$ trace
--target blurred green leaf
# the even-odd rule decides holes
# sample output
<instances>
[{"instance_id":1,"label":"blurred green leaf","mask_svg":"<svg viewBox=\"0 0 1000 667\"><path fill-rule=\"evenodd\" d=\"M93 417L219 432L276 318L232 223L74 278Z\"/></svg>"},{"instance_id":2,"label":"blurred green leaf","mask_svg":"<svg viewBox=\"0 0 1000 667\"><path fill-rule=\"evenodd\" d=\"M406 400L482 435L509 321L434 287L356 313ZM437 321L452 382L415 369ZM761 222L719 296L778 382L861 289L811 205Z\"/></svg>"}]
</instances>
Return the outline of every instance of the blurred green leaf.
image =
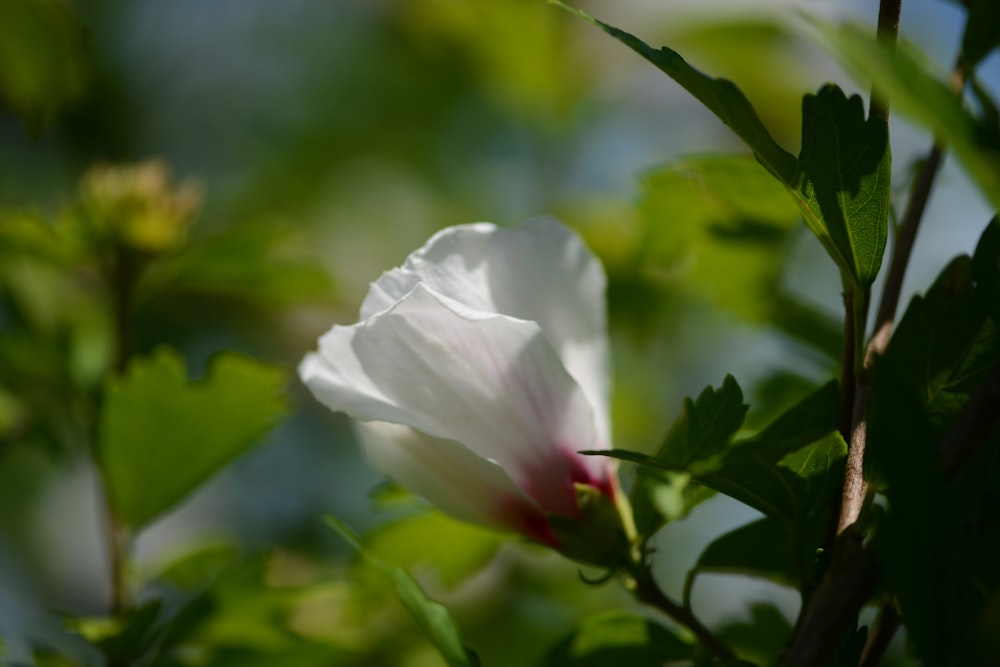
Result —
<instances>
[{"instance_id":1,"label":"blurred green leaf","mask_svg":"<svg viewBox=\"0 0 1000 667\"><path fill-rule=\"evenodd\" d=\"M552 649L544 664L554 667L602 667L613 664L628 665L632 667L658 667L668 662L689 660L694 657L693 647L680 639L671 631L648 618L633 612L617 610L601 613L585 618L571 634Z\"/></svg>"},{"instance_id":2,"label":"blurred green leaf","mask_svg":"<svg viewBox=\"0 0 1000 667\"><path fill-rule=\"evenodd\" d=\"M36 135L51 121L59 109L82 93L85 83L88 57L84 25L74 14L66 3L59 0L18 0L0 3L0 95L22 119L31 134Z\"/></svg>"},{"instance_id":3,"label":"blurred green leaf","mask_svg":"<svg viewBox=\"0 0 1000 667\"><path fill-rule=\"evenodd\" d=\"M796 189L806 222L823 244L840 269L852 278L854 284L869 286L878 274L887 239L887 224L890 201L891 162L887 120L883 118L866 119L861 96L847 97L837 86L828 83L815 95L806 95L803 101L802 145Z\"/></svg>"},{"instance_id":4,"label":"blurred green leaf","mask_svg":"<svg viewBox=\"0 0 1000 667\"><path fill-rule=\"evenodd\" d=\"M893 51L876 39L872 30L852 24L838 26L813 19L816 36L844 65L862 83L874 82L889 99L893 110L927 128L948 144L988 201L1000 210L1000 145L981 143L976 131L977 120L945 83L932 75L911 47L901 44Z\"/></svg>"},{"instance_id":5,"label":"blurred green leaf","mask_svg":"<svg viewBox=\"0 0 1000 667\"><path fill-rule=\"evenodd\" d=\"M422 565L431 565L440 577L443 585L450 588L454 587L482 568L492 559L502 542L500 536L495 532L457 521L439 512L429 512L390 523L375 530L365 538L368 551L386 565L406 570Z\"/></svg>"},{"instance_id":6,"label":"blurred green leaf","mask_svg":"<svg viewBox=\"0 0 1000 667\"><path fill-rule=\"evenodd\" d=\"M728 80L709 77L691 66L677 53L667 47L656 49L630 34L600 21L581 11L559 2L554 3L592 23L632 49L666 74L691 94L739 136L751 149L762 165L783 183L793 183L797 169L795 157L779 146L770 135L757 115L751 104L737 86Z\"/></svg>"},{"instance_id":7,"label":"blurred green leaf","mask_svg":"<svg viewBox=\"0 0 1000 667\"><path fill-rule=\"evenodd\" d=\"M839 359L842 333L838 324L788 295L782 287L783 268L801 213L783 185L769 175L757 162L747 156L707 155L685 158L648 172L643 178L640 211L644 236L630 265L683 275L685 290L707 293L716 304L751 322L769 324Z\"/></svg>"},{"instance_id":8,"label":"blurred green leaf","mask_svg":"<svg viewBox=\"0 0 1000 667\"><path fill-rule=\"evenodd\" d=\"M704 493L682 496L679 509L663 505L673 499L664 495L666 488L680 488L679 492L684 494L689 478L675 476L669 471L684 471L693 463L715 456L727 448L744 421L748 406L743 403L743 393L733 376L727 376L719 388L706 387L696 401L685 399L681 414L673 424L652 458L669 465L668 471L644 466L640 467L630 496L637 528L641 535L650 535L661 527L665 522L689 511L693 504L708 498Z\"/></svg>"},{"instance_id":9,"label":"blurred green leaf","mask_svg":"<svg viewBox=\"0 0 1000 667\"><path fill-rule=\"evenodd\" d=\"M770 604L755 603L750 606L750 619L731 622L718 628L716 634L739 654L756 665L772 665L775 657L781 654L792 632L792 627L779 609Z\"/></svg>"},{"instance_id":10,"label":"blurred green leaf","mask_svg":"<svg viewBox=\"0 0 1000 667\"><path fill-rule=\"evenodd\" d=\"M328 293L330 278L316 259L292 248L294 239L290 228L260 224L241 224L222 231L195 238L184 251L151 267L141 286L141 294L148 299L165 295L172 295L216 297L266 305L294 303Z\"/></svg>"},{"instance_id":11,"label":"blurred green leaf","mask_svg":"<svg viewBox=\"0 0 1000 667\"><path fill-rule=\"evenodd\" d=\"M799 547L788 524L776 519L766 517L735 529L717 538L704 549L693 570L698 573L706 572L750 575L795 588L802 587L807 567L799 558Z\"/></svg>"},{"instance_id":12,"label":"blurred green leaf","mask_svg":"<svg viewBox=\"0 0 1000 667\"><path fill-rule=\"evenodd\" d=\"M479 661L475 654L464 646L459 628L445 606L428 598L417 582L402 569L392 567L384 563L363 546L357 536L345 525L331 516L326 516L326 524L349 544L368 562L380 570L392 585L400 601L410 613L423 632L451 667L478 667Z\"/></svg>"},{"instance_id":13,"label":"blurred green leaf","mask_svg":"<svg viewBox=\"0 0 1000 667\"><path fill-rule=\"evenodd\" d=\"M98 458L114 507L132 528L139 529L169 509L235 457L257 442L277 421L286 409L282 391L286 380L283 372L256 361L229 353L219 355L213 360L206 378L198 383L187 380L184 360L176 353L162 347L150 357L133 361L124 377L111 383L100 418L100 440Z\"/></svg>"}]
</instances>

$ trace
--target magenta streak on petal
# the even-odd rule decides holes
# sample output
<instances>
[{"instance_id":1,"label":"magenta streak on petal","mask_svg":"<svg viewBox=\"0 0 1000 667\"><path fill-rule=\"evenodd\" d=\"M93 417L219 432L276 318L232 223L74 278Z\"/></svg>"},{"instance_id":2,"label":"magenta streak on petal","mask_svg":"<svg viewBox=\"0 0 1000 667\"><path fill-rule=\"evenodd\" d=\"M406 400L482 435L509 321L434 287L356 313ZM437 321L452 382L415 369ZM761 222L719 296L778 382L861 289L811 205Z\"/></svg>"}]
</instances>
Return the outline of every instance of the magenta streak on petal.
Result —
<instances>
[{"instance_id":1,"label":"magenta streak on petal","mask_svg":"<svg viewBox=\"0 0 1000 667\"><path fill-rule=\"evenodd\" d=\"M538 507L522 498L512 498L500 504L497 519L501 524L535 541L548 546L558 547L558 540L547 518Z\"/></svg>"},{"instance_id":2,"label":"magenta streak on petal","mask_svg":"<svg viewBox=\"0 0 1000 667\"><path fill-rule=\"evenodd\" d=\"M545 457L534 461L522 469L520 479L516 480L525 493L535 500L544 512L556 514L572 518L579 518L580 514L577 504L576 484L584 484L596 488L613 499L614 491L609 474L597 476L586 466L580 454L570 448L563 446L557 446ZM603 466L601 470L607 472L607 466Z\"/></svg>"}]
</instances>

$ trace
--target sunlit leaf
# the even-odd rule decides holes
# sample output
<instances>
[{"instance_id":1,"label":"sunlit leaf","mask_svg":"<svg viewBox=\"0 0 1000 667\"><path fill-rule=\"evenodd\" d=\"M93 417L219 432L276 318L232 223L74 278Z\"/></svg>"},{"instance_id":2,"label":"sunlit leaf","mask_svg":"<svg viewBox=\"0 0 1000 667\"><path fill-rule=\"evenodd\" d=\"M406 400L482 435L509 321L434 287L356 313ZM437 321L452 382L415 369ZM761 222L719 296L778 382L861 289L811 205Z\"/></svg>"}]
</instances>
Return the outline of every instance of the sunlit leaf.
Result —
<instances>
[{"instance_id":1,"label":"sunlit leaf","mask_svg":"<svg viewBox=\"0 0 1000 667\"><path fill-rule=\"evenodd\" d=\"M767 131L751 104L737 86L730 81L711 77L692 67L677 53L667 47L653 48L633 35L602 22L581 11L556 2L559 5L589 21L629 47L669 76L697 99L740 137L751 149L762 165L784 183L793 183L797 167L795 157L779 146Z\"/></svg>"},{"instance_id":2,"label":"sunlit leaf","mask_svg":"<svg viewBox=\"0 0 1000 667\"><path fill-rule=\"evenodd\" d=\"M888 98L892 109L929 129L948 144L981 191L994 207L1000 208L1000 146L981 143L976 132L977 120L945 83L931 74L910 48L901 44L893 51L876 39L873 32L853 24L838 26L816 20L812 23L819 41L830 49L864 85L874 81Z\"/></svg>"},{"instance_id":3,"label":"sunlit leaf","mask_svg":"<svg viewBox=\"0 0 1000 667\"><path fill-rule=\"evenodd\" d=\"M646 617L627 611L612 611L598 614L587 618L564 640L549 653L545 664L554 667L602 667L606 665L617 664L639 667L657 667L673 661L692 659L694 652L692 646L684 642L666 628Z\"/></svg>"},{"instance_id":4,"label":"sunlit leaf","mask_svg":"<svg viewBox=\"0 0 1000 667\"><path fill-rule=\"evenodd\" d=\"M162 348L150 357L133 361L125 376L110 385L100 420L100 440L98 459L114 506L125 522L135 529L141 528L168 510L231 460L254 444L274 425L285 410L283 394L285 375L280 370L234 354L221 354L214 359L206 378L196 383L188 380L183 359L175 352Z\"/></svg>"},{"instance_id":5,"label":"sunlit leaf","mask_svg":"<svg viewBox=\"0 0 1000 667\"><path fill-rule=\"evenodd\" d=\"M870 285L878 273L886 245L891 173L891 164L887 120L877 117L866 120L862 101L859 96L848 97L835 85L826 85L815 95L807 95L803 101L802 145L796 188L807 224L822 242L838 266L860 286Z\"/></svg>"},{"instance_id":6,"label":"sunlit leaf","mask_svg":"<svg viewBox=\"0 0 1000 667\"><path fill-rule=\"evenodd\" d=\"M445 606L427 597L417 582L404 570L389 566L376 557L362 545L358 537L345 525L334 517L326 516L326 524L349 544L372 565L382 572L393 588L400 601L409 612L423 632L451 667L476 667L480 663L475 654L464 646L459 628Z\"/></svg>"},{"instance_id":7,"label":"sunlit leaf","mask_svg":"<svg viewBox=\"0 0 1000 667\"><path fill-rule=\"evenodd\" d=\"M650 535L668 520L684 514L696 503L709 497L702 493L685 498L688 478L672 475L669 471L684 471L691 463L713 457L726 449L744 421L748 406L743 403L743 393L733 376L727 376L719 388L706 387L696 401L685 399L681 414L674 423L652 458L668 465L667 470L641 466L630 496L638 530L643 535ZM681 494L675 500L673 494ZM671 507L675 502L679 507Z\"/></svg>"}]
</instances>

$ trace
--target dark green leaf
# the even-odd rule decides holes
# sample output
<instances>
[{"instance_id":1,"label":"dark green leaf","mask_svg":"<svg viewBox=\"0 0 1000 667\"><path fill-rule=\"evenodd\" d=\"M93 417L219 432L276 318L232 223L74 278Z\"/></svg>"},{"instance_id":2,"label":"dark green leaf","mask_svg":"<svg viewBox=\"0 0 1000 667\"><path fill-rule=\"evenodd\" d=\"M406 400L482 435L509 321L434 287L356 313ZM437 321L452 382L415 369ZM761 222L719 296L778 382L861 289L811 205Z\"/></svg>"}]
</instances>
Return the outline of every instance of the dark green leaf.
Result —
<instances>
[{"instance_id":1,"label":"dark green leaf","mask_svg":"<svg viewBox=\"0 0 1000 667\"><path fill-rule=\"evenodd\" d=\"M921 658L928 664L984 664L975 655L977 644L968 640L990 591L1000 588L995 576L996 514L995 476L997 437L956 479L949 481L941 456L941 442L982 384L1000 364L1000 337L988 311L996 307L985 295L995 289L998 272L996 230L991 225L978 246L975 260L959 256L945 269L925 296L913 298L883 357L875 367L869 409L867 453L872 475L882 482L891 507L876 538L887 585L898 598L911 637Z\"/></svg>"},{"instance_id":2,"label":"dark green leaf","mask_svg":"<svg viewBox=\"0 0 1000 667\"><path fill-rule=\"evenodd\" d=\"M100 442L98 458L113 504L123 520L134 529L140 528L161 515L230 461L255 443L274 425L285 410L283 392L286 379L282 371L234 354L221 354L214 359L205 380L194 382L187 380L184 360L176 353L163 347L148 358L134 360L124 377L111 383L100 418Z\"/></svg>"},{"instance_id":3,"label":"dark green leaf","mask_svg":"<svg viewBox=\"0 0 1000 667\"><path fill-rule=\"evenodd\" d=\"M696 480L717 491L741 501L768 516L784 520L794 525L800 525L815 516L827 506L834 490L839 486L840 473L847 448L840 434L835 431L780 458L762 442L749 442L734 448L717 469L693 474Z\"/></svg>"},{"instance_id":4,"label":"dark green leaf","mask_svg":"<svg viewBox=\"0 0 1000 667\"><path fill-rule=\"evenodd\" d=\"M795 588L802 586L806 564L799 559L798 545L788 524L772 518L765 517L724 534L709 544L699 557L695 567L696 573L709 572L748 575L765 579Z\"/></svg>"},{"instance_id":5,"label":"dark green leaf","mask_svg":"<svg viewBox=\"0 0 1000 667\"><path fill-rule=\"evenodd\" d=\"M740 501L771 517L783 520L794 526L806 524L826 507L831 493L839 486L842 460L846 454L846 444L834 428L838 394L836 383L829 383L796 405L751 440L737 443L721 454L687 461L616 449L609 452L594 452L661 470L686 472L697 482Z\"/></svg>"},{"instance_id":6,"label":"dark green leaf","mask_svg":"<svg viewBox=\"0 0 1000 667\"><path fill-rule=\"evenodd\" d=\"M586 619L564 640L551 651L545 663L553 667L603 667L607 665L628 665L632 667L656 667L678 660L690 660L693 656L693 647L682 641L668 629L650 619L632 612L616 610L599 614Z\"/></svg>"},{"instance_id":7,"label":"dark green leaf","mask_svg":"<svg viewBox=\"0 0 1000 667\"><path fill-rule=\"evenodd\" d=\"M912 50L901 44L893 51L879 41L871 30L857 25L838 26L813 20L819 42L827 46L859 80L866 84L873 81L889 99L893 110L929 129L949 145L983 194L995 208L1000 209L1000 146L982 144L977 137L977 120L945 83L930 74Z\"/></svg>"},{"instance_id":8,"label":"dark green leaf","mask_svg":"<svg viewBox=\"0 0 1000 667\"><path fill-rule=\"evenodd\" d=\"M802 147L799 159L799 172L796 187L805 220L812 231L817 235L839 267L861 286L869 286L879 271L887 238L891 169L887 121L883 118L866 119L861 98L856 96L849 98L835 85L826 85L815 95L807 95L803 101Z\"/></svg>"},{"instance_id":9,"label":"dark green leaf","mask_svg":"<svg viewBox=\"0 0 1000 667\"><path fill-rule=\"evenodd\" d=\"M968 13L962 45L962 55L963 65L966 71L971 74L979 63L995 48L1000 45L1000 3L995 0L970 0L966 3Z\"/></svg>"},{"instance_id":10,"label":"dark green leaf","mask_svg":"<svg viewBox=\"0 0 1000 667\"><path fill-rule=\"evenodd\" d=\"M479 661L475 654L464 646L459 628L446 608L439 603L428 598L417 582L403 570L386 565L363 546L357 536L345 524L328 515L325 520L328 526L353 547L368 562L380 570L392 586L398 598L414 619L424 634L431 642L451 667L478 667Z\"/></svg>"},{"instance_id":11,"label":"dark green leaf","mask_svg":"<svg viewBox=\"0 0 1000 667\"><path fill-rule=\"evenodd\" d=\"M748 145L762 165L783 183L793 183L797 167L795 157L779 146L770 135L751 104L737 86L728 80L710 77L691 66L676 52L666 47L655 49L629 33L604 23L581 11L556 2L560 6L594 24L638 53L666 74L701 102Z\"/></svg>"},{"instance_id":12,"label":"dark green leaf","mask_svg":"<svg viewBox=\"0 0 1000 667\"><path fill-rule=\"evenodd\" d=\"M995 323L1000 323L1000 218L994 218L983 233L977 246L973 260L972 270L977 286L976 292L983 307Z\"/></svg>"},{"instance_id":13,"label":"dark green leaf","mask_svg":"<svg viewBox=\"0 0 1000 667\"><path fill-rule=\"evenodd\" d=\"M708 386L695 401L686 398L681 413L652 457L669 465L667 470L682 471L691 463L715 456L726 449L743 422L747 410L740 387L732 376L727 376L717 390ZM630 496L637 527L641 535L651 535L667 521L684 515L694 504L708 498L704 493L691 495L687 490L688 477L671 474L662 470L641 467Z\"/></svg>"}]
</instances>

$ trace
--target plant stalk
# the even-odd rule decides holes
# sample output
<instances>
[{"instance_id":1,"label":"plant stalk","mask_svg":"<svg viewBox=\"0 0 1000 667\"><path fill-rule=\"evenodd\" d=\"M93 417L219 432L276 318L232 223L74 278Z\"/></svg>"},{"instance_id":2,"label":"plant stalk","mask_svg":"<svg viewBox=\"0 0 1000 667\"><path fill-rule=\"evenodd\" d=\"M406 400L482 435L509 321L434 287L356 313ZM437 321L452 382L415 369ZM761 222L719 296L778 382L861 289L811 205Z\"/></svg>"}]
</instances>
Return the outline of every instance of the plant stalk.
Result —
<instances>
[{"instance_id":1,"label":"plant stalk","mask_svg":"<svg viewBox=\"0 0 1000 667\"><path fill-rule=\"evenodd\" d=\"M652 575L651 570L647 564L637 564L633 569L632 574L636 598L640 601L659 610L676 622L690 630L707 649L717 658L723 660L734 660L736 656L728 646L711 632L688 608L676 602L662 592Z\"/></svg>"}]
</instances>

